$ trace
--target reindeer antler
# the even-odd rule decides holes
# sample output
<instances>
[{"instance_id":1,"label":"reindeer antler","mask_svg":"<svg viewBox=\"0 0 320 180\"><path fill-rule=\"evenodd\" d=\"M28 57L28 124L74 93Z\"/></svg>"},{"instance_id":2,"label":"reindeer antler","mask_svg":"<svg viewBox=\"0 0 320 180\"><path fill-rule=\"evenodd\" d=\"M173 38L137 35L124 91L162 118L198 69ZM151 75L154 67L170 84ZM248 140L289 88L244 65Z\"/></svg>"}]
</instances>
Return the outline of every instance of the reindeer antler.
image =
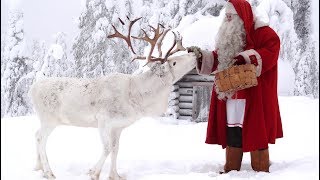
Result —
<instances>
[{"instance_id":1,"label":"reindeer antler","mask_svg":"<svg viewBox=\"0 0 320 180\"><path fill-rule=\"evenodd\" d=\"M172 30L172 32L174 36L174 41L172 45L169 49L165 55L165 57L163 58L160 57L151 59L151 61L161 61L159 62L164 63L166 60L167 62L168 57L179 51L184 51L187 49L183 47L182 42L182 38L179 33L179 35L178 35L174 32ZM174 50L175 45L176 47Z\"/></svg>"},{"instance_id":2,"label":"reindeer antler","mask_svg":"<svg viewBox=\"0 0 320 180\"><path fill-rule=\"evenodd\" d=\"M131 50L135 56L132 60L133 61L137 59L147 59L147 63L143 66L147 65L150 62L159 61L163 64L166 60L167 62L168 57L177 52L187 50L183 47L182 42L182 38L179 33L177 36L173 31L174 37L174 42L163 58L162 57L162 49L161 51L162 42L165 36L170 29L166 29L162 24L158 23L157 28L154 27L150 25L149 26L154 33L154 34L153 38L149 37L146 31L142 29L141 29L144 35L145 36L141 37L130 36L132 25L142 17L136 19L132 21L131 22L128 16L127 17L127 18L130 22L128 30L128 35L126 36L118 32L116 28L112 25L113 29L116 30L114 34L108 36L108 38L112 38L117 37L124 39L127 43ZM137 56L133 49L130 37L148 42L151 45L149 53L147 57L143 56ZM156 57L152 56L153 51L156 45L159 53L159 57ZM119 18L119 20L123 26L125 23ZM172 49L176 46L174 50Z\"/></svg>"},{"instance_id":3,"label":"reindeer antler","mask_svg":"<svg viewBox=\"0 0 320 180\"><path fill-rule=\"evenodd\" d=\"M162 42L164 38L167 33L167 31L168 33L170 29L165 29L163 32L162 36L160 37L157 43L156 43L159 54L159 57L162 57L162 49L161 51Z\"/></svg>"},{"instance_id":4,"label":"reindeer antler","mask_svg":"<svg viewBox=\"0 0 320 180\"><path fill-rule=\"evenodd\" d=\"M152 38L150 38L147 34L145 30L141 29L143 31L144 35L143 37L136 37L132 36L132 38L137 39L143 40L149 43L150 43L151 47L148 56L146 58L149 63L153 57L152 58L152 53L157 43L157 42L161 36L163 35L164 31L160 32L160 25L163 29L164 27L164 26L158 23L157 28L155 28L149 25L149 27L153 30L154 34L154 37ZM143 58L145 57L141 57L137 58L137 57L132 60L139 59ZM162 37L160 40L162 41L163 39Z\"/></svg>"},{"instance_id":5,"label":"reindeer antler","mask_svg":"<svg viewBox=\"0 0 320 180\"><path fill-rule=\"evenodd\" d=\"M168 57L177 52L187 50L183 47L182 42L182 38L179 33L179 36L177 36L173 31L174 37L174 42L173 44L167 52L164 58L162 58L162 52L161 48L162 42L165 36L170 29L164 29L164 30L160 32L160 25L163 29L165 27L161 24L158 24L157 28L150 26L154 32L154 37L151 39L143 29L142 30L145 36L143 37L134 37L132 38L143 40L149 42L151 46L149 53L147 57L139 56L134 58L133 61L136 59L147 59L147 63L144 66L148 64L149 62L160 61L161 63L165 63L163 62L167 61ZM155 47L156 45L159 53L159 57L153 57L152 54ZM173 50L176 44L177 45L176 49Z\"/></svg>"},{"instance_id":6,"label":"reindeer antler","mask_svg":"<svg viewBox=\"0 0 320 180\"><path fill-rule=\"evenodd\" d=\"M177 35L173 32L175 39L176 45L177 45L175 50L174 48L174 50L170 52L168 56L170 56L175 53L179 51L185 51L186 49L182 44L182 37L178 31L178 35Z\"/></svg>"},{"instance_id":7,"label":"reindeer antler","mask_svg":"<svg viewBox=\"0 0 320 180\"><path fill-rule=\"evenodd\" d=\"M119 33L117 29L116 29L114 25L112 25L112 26L115 31L115 33L111 35L108 35L107 38L112 38L117 37L121 38L125 40L127 44L130 48L134 55L135 54L136 54L134 50L133 49L131 41L131 29L134 23L141 19L142 17L134 19L135 20L131 21L130 20L128 16L127 15L127 19L131 22L129 24L128 32L127 36L122 35L124 34ZM119 21L120 21L122 25L126 25L125 24L119 17Z\"/></svg>"}]
</instances>

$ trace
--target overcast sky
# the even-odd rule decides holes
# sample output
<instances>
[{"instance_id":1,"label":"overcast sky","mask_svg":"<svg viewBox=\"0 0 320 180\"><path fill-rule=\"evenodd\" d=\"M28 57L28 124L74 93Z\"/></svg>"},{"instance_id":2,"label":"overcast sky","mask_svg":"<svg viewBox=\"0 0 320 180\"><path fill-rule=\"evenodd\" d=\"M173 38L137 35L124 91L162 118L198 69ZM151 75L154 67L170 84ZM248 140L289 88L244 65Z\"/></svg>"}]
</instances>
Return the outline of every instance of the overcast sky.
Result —
<instances>
[{"instance_id":1,"label":"overcast sky","mask_svg":"<svg viewBox=\"0 0 320 180\"><path fill-rule=\"evenodd\" d=\"M35 39L44 40L49 44L53 41L53 35L60 31L65 32L67 35L68 41L71 41L75 36L78 30L76 22L77 18L78 18L85 3L85 0L1 0L1 32L6 27L8 20L8 15L9 9L22 9L24 13L24 24L26 39L29 40Z\"/></svg>"}]
</instances>

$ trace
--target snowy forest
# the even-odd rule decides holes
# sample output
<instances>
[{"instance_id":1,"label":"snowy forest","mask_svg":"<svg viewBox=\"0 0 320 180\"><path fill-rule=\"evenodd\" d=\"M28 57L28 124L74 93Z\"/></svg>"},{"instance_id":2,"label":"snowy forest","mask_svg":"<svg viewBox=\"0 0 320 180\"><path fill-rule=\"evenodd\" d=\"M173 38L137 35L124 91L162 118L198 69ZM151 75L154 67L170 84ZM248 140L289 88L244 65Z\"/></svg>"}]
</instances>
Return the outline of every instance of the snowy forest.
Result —
<instances>
[{"instance_id":1,"label":"snowy forest","mask_svg":"<svg viewBox=\"0 0 320 180\"><path fill-rule=\"evenodd\" d=\"M109 34L113 33L112 23L122 32L125 28L117 18L126 19L127 14L131 19L138 17L143 17L132 30L132 34L141 35L140 28L146 28L149 24L164 23L167 27L182 29L187 32L188 28L201 19L218 17L225 4L225 0L165 0L161 1L151 0L86 0L84 8L77 18L77 34L67 34L63 32L55 32L54 43L49 44L42 39L24 39L27 33L24 28L24 13L23 8L8 11L8 21L5 29L1 31L1 117L22 116L33 113L28 94L29 88L34 81L46 77L84 77L93 78L116 72L131 74L138 70L140 66L138 62L131 62L131 55L125 42L106 38ZM319 61L318 39L314 37L316 33L313 28L311 0L250 0L251 5L266 12L270 20L270 25L279 35L281 42L281 49L279 61L287 63L292 71L293 85L291 89L281 95L307 96L319 99ZM184 33L185 46L198 45L196 40L190 41L198 35ZM146 44L138 40L133 42L139 54L143 54ZM73 39L71 43L67 43L67 38ZM203 45L199 47L209 49L210 47ZM280 79L279 82L287 82Z\"/></svg>"}]
</instances>

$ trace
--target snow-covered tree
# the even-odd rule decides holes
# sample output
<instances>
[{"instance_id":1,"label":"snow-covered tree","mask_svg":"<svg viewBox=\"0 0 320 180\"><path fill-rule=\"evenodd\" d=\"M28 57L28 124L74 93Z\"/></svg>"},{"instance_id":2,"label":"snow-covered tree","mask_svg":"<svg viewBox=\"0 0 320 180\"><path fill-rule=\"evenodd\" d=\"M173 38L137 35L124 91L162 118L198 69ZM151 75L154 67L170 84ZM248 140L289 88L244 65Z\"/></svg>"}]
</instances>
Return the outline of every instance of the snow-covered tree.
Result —
<instances>
[{"instance_id":1,"label":"snow-covered tree","mask_svg":"<svg viewBox=\"0 0 320 180\"><path fill-rule=\"evenodd\" d=\"M190 0L172 0L168 1L164 1L158 2L159 1L150 2L150 7L149 6L150 11L149 12L151 13L149 17L152 19L158 20L158 22L165 22L166 25L170 25L173 28L177 27L179 24L182 18L183 17L187 15L197 14L206 15L218 16L220 11L225 3L225 1L223 0L218 0L214 1L210 0L202 0L198 1ZM149 4L145 4L144 6L148 6Z\"/></svg>"},{"instance_id":2,"label":"snow-covered tree","mask_svg":"<svg viewBox=\"0 0 320 180\"><path fill-rule=\"evenodd\" d=\"M277 0L273 0L265 1L265 0L260 3L258 9L257 7L257 11L260 11L265 10L270 20L270 27L274 29L277 33L280 39L281 45L279 59L286 61L290 61L293 64L297 63L296 62L299 58L299 51L298 47L299 43L299 40L296 33L294 29L294 21L293 14L290 8L282 1ZM261 9L260 6L266 7L268 8Z\"/></svg>"},{"instance_id":3,"label":"snow-covered tree","mask_svg":"<svg viewBox=\"0 0 320 180\"><path fill-rule=\"evenodd\" d=\"M52 77L61 77L72 76L72 72L73 64L69 59L68 61L67 54L66 37L65 33L61 32L59 32L55 35L54 39L55 38L54 44L51 45L44 59L44 61L40 71L37 76L39 76L36 78L40 78L41 76Z\"/></svg>"},{"instance_id":4,"label":"snow-covered tree","mask_svg":"<svg viewBox=\"0 0 320 180\"><path fill-rule=\"evenodd\" d=\"M131 73L138 67L136 62L131 63L131 54L125 42L119 39L107 39L107 35L114 33L112 26L112 24L121 32L127 33L127 26L121 24L118 18L120 18L124 21L126 21L126 15L131 16L133 11L132 6L132 0L126 0L120 1L112 0L107 3L103 0L86 0L86 7L79 19L79 24L80 32L77 36L72 48L75 59L76 71L76 77L95 77L107 74L112 72ZM129 18L137 18L133 16ZM132 32L135 31L133 27Z\"/></svg>"},{"instance_id":5,"label":"snow-covered tree","mask_svg":"<svg viewBox=\"0 0 320 180\"><path fill-rule=\"evenodd\" d=\"M307 45L305 50L302 54L301 52L301 57L296 67L296 80L295 84L296 86L294 91L295 95L311 96L317 98L319 98L319 67L317 61L316 63L315 50L315 42L310 41Z\"/></svg>"},{"instance_id":6,"label":"snow-covered tree","mask_svg":"<svg viewBox=\"0 0 320 180\"><path fill-rule=\"evenodd\" d=\"M3 73L5 69L6 62L4 56L4 52L5 46L6 42L5 44L5 39L4 37L6 36L4 32L2 35L1 33L1 78L3 75Z\"/></svg>"},{"instance_id":7,"label":"snow-covered tree","mask_svg":"<svg viewBox=\"0 0 320 180\"><path fill-rule=\"evenodd\" d=\"M290 61L290 62L295 73L295 86L294 95L310 95L314 97L319 97L319 74L318 76L319 69L315 55L315 41L311 37L311 17L310 1L300 0L288 0L284 1L278 0L251 0L251 4L256 4L264 8L270 19L270 26L278 33L281 43L280 55L278 59Z\"/></svg>"},{"instance_id":8,"label":"snow-covered tree","mask_svg":"<svg viewBox=\"0 0 320 180\"><path fill-rule=\"evenodd\" d=\"M319 97L319 67L317 62L315 52L316 54L315 47L316 43L315 42L311 35L312 31L311 16L311 1L301 0L292 0L291 2L293 10L294 16L295 29L300 40L299 46L300 50L300 57L298 61L294 65L294 70L296 74L296 80L295 84L296 86L295 91L295 95L310 95L314 97Z\"/></svg>"},{"instance_id":9,"label":"snow-covered tree","mask_svg":"<svg viewBox=\"0 0 320 180\"><path fill-rule=\"evenodd\" d=\"M3 74L6 66L6 62L4 56L5 43L5 39L4 37L6 36L4 32L2 35L1 33L1 77L3 77ZM5 105L4 97L3 88L1 88L1 100L2 98L1 103L1 119L4 115L4 109L3 109Z\"/></svg>"},{"instance_id":10,"label":"snow-covered tree","mask_svg":"<svg viewBox=\"0 0 320 180\"><path fill-rule=\"evenodd\" d=\"M135 0L109 1L105 4L103 0L87 0L86 8L79 19L79 24L80 32L73 46L73 52L76 62L77 76L81 77L85 76L92 77L113 72L131 73L138 67L136 63L131 63L131 53L123 40L117 39L105 39L108 34L113 33L112 24L121 32L127 32L127 27L122 25L118 19L119 17L125 22L127 14L132 19L139 17L143 17L140 21L135 24L131 31L133 35L142 35L141 28L146 29L149 25L156 26L157 23L162 23L167 27L176 28L182 17L188 14L193 14L200 11L200 14L212 14L217 15L225 2L221 0L212 1L208 0L194 1L188 0L161 1L149 0ZM142 54L147 43L139 40L132 40L137 54Z\"/></svg>"},{"instance_id":11,"label":"snow-covered tree","mask_svg":"<svg viewBox=\"0 0 320 180\"><path fill-rule=\"evenodd\" d=\"M79 18L79 24L80 32L76 38L75 42L73 45L72 49L75 59L76 77L94 77L99 76L103 74L103 68L105 67L104 60L106 57L106 52L109 48L106 41L107 32L110 22L107 16L107 9L104 0L86 0L86 7L84 11Z\"/></svg>"},{"instance_id":12,"label":"snow-covered tree","mask_svg":"<svg viewBox=\"0 0 320 180\"><path fill-rule=\"evenodd\" d=\"M23 20L23 12L15 11L10 13L7 35L6 40L6 45L4 51L4 60L6 63L1 82L1 89L3 94L3 98L4 104L1 108L5 115L14 116L26 114L27 110L25 108L25 101L24 101L21 93L18 88L19 84L21 78L28 73L30 63L30 59L26 55L26 48L24 39Z\"/></svg>"},{"instance_id":13,"label":"snow-covered tree","mask_svg":"<svg viewBox=\"0 0 320 180\"><path fill-rule=\"evenodd\" d=\"M44 60L46 53L46 49L45 42L43 41L33 40L31 47L31 54L30 59L32 59L34 63L33 66L33 68L35 75L40 71L42 66L44 62Z\"/></svg>"}]
</instances>

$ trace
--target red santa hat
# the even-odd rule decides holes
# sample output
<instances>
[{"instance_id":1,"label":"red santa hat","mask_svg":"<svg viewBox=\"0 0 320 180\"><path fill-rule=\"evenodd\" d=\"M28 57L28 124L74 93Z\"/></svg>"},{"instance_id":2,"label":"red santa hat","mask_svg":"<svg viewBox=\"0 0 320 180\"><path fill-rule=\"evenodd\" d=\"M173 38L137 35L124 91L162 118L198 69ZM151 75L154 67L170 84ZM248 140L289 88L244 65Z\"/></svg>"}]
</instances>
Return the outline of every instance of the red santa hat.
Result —
<instances>
[{"instance_id":1,"label":"red santa hat","mask_svg":"<svg viewBox=\"0 0 320 180\"><path fill-rule=\"evenodd\" d=\"M252 38L254 30L254 18L251 6L246 0L229 0L226 5L225 13L227 13L238 14L241 19L243 20L244 24L244 28L246 32L246 45L245 50L252 49L254 46L254 42L253 44Z\"/></svg>"},{"instance_id":2,"label":"red santa hat","mask_svg":"<svg viewBox=\"0 0 320 180\"><path fill-rule=\"evenodd\" d=\"M225 13L228 14L228 13L231 14L237 14L237 12L234 7L232 3L228 2L227 2L225 6Z\"/></svg>"}]
</instances>

